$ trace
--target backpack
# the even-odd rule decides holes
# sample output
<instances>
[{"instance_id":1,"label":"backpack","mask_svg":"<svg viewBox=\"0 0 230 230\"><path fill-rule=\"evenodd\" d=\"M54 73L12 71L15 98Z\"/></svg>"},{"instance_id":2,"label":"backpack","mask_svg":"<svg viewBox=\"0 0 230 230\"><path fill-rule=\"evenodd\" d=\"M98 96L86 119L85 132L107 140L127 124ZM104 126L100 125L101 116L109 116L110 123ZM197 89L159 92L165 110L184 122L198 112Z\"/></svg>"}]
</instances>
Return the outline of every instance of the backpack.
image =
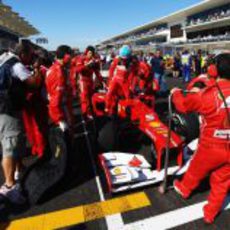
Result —
<instances>
[{"instance_id":1,"label":"backpack","mask_svg":"<svg viewBox=\"0 0 230 230\"><path fill-rule=\"evenodd\" d=\"M11 57L11 58L7 60L1 65L0 66L0 114L3 114L14 115L15 112L20 110L22 106L22 101L25 100L25 91L23 85L23 84L20 80L20 79L15 78L12 76L12 72L11 70L14 64L18 63L20 61L15 57Z\"/></svg>"}]
</instances>

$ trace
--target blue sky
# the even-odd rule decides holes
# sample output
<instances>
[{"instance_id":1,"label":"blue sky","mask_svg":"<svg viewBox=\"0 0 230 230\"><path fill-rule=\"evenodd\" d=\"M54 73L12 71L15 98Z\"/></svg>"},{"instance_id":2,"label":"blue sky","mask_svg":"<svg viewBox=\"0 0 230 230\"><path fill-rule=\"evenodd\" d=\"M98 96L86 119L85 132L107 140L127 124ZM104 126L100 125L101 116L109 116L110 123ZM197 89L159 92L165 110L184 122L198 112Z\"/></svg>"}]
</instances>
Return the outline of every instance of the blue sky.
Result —
<instances>
[{"instance_id":1,"label":"blue sky","mask_svg":"<svg viewBox=\"0 0 230 230\"><path fill-rule=\"evenodd\" d=\"M128 30L173 12L201 1L202 0L115 0L111 1L107 0L3 0L4 3L12 7L14 11L18 12L43 33L41 34L49 39L49 44L47 48L54 49L61 44L67 44L76 47L80 47L81 49L90 44L94 44L112 36Z\"/></svg>"}]
</instances>

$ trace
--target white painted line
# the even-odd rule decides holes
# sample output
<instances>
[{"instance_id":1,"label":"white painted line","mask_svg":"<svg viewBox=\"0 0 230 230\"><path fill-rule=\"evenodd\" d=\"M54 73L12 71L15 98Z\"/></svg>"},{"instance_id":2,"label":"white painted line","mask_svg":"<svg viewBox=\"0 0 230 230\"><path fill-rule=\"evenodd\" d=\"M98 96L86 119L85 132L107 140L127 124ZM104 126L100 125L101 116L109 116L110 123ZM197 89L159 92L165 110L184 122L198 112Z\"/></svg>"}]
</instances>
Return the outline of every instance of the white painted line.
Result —
<instances>
[{"instance_id":1,"label":"white painted line","mask_svg":"<svg viewBox=\"0 0 230 230\"><path fill-rule=\"evenodd\" d=\"M106 217L106 221L108 228L108 230L113 230L126 229L122 218L121 214L117 214L115 215ZM171 175L179 175L184 173L187 169L189 165L190 161L188 161L185 165L184 167L180 168L178 166L170 167L168 171L168 174ZM156 176L158 176L159 181L162 180L163 180L164 174L163 169L162 172L155 172ZM124 185L123 190L121 185L120 190L121 191L132 189L129 187L126 188ZM149 183L153 183L151 182L143 182L143 184L141 183L139 183L140 187ZM152 228L148 226L150 228L146 228L146 230L152 229ZM114 192L118 192L119 188ZM132 228L130 229L136 230L136 228ZM140 228L140 230L141 230L144 228ZM135 186L138 187L138 184Z\"/></svg>"},{"instance_id":2,"label":"white painted line","mask_svg":"<svg viewBox=\"0 0 230 230\"><path fill-rule=\"evenodd\" d=\"M124 226L123 230L147 230L151 229L164 230L176 227L199 219L203 218L203 212L202 210L203 206L208 202L204 201L199 203L182 208L178 209L165 213L152 217L126 225ZM230 204L228 204L225 208L225 210L230 208Z\"/></svg>"},{"instance_id":3,"label":"white painted line","mask_svg":"<svg viewBox=\"0 0 230 230\"><path fill-rule=\"evenodd\" d=\"M123 228L124 226L124 224L121 214L113 214L115 215L107 216L105 218L108 230L118 230ZM100 199L101 201L105 201L105 199L102 187L99 176L97 175L95 178L99 194Z\"/></svg>"},{"instance_id":4,"label":"white painted line","mask_svg":"<svg viewBox=\"0 0 230 230\"><path fill-rule=\"evenodd\" d=\"M116 214L109 216L106 217L106 221L108 229L109 230L122 230L124 228L124 224L121 214L119 213L120 214Z\"/></svg>"},{"instance_id":5,"label":"white painted line","mask_svg":"<svg viewBox=\"0 0 230 230\"><path fill-rule=\"evenodd\" d=\"M101 201L105 201L105 199L102 187L99 176L97 175L95 178L98 190L100 199Z\"/></svg>"},{"instance_id":6,"label":"white painted line","mask_svg":"<svg viewBox=\"0 0 230 230\"><path fill-rule=\"evenodd\" d=\"M152 229L163 230L171 228L182 225L195 220L202 218L203 212L202 214L202 209L203 205L207 202L202 202L200 203L183 208L182 208L162 214L133 223L125 226L124 230L138 229Z\"/></svg>"},{"instance_id":7,"label":"white painted line","mask_svg":"<svg viewBox=\"0 0 230 230\"><path fill-rule=\"evenodd\" d=\"M100 199L100 201L105 201L105 198L100 180L97 170L92 151L90 144L90 142L87 134L85 136L88 147L88 150L91 163L94 172L96 184L97 186ZM119 227L121 230L124 226L124 223L121 214L114 214L116 215L106 216L105 218L108 230L119 230ZM88 132L86 128L86 124L87 123L83 122L84 133L89 133ZM84 119L81 120L84 121Z\"/></svg>"}]
</instances>

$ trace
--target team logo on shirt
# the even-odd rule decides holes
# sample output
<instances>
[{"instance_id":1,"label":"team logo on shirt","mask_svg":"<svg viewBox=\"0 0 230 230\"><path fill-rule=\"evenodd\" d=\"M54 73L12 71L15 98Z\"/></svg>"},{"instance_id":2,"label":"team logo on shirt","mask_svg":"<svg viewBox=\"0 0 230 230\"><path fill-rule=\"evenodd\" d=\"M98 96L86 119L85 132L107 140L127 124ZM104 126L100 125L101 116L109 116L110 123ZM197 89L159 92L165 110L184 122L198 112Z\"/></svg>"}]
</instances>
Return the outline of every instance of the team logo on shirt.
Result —
<instances>
[{"instance_id":1,"label":"team logo on shirt","mask_svg":"<svg viewBox=\"0 0 230 230\"><path fill-rule=\"evenodd\" d=\"M215 138L226 139L230 138L230 129L225 129L227 130L215 130L214 135Z\"/></svg>"}]
</instances>

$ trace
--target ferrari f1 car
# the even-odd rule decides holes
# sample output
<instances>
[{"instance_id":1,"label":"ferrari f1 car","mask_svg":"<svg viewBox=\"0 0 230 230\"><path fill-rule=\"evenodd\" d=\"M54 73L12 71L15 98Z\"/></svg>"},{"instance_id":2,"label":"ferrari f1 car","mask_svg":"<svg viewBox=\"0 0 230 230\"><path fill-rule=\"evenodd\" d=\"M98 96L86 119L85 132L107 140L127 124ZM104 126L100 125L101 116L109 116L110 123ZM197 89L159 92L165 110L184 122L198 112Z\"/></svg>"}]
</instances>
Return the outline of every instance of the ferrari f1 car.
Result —
<instances>
[{"instance_id":1,"label":"ferrari f1 car","mask_svg":"<svg viewBox=\"0 0 230 230\"><path fill-rule=\"evenodd\" d=\"M189 164L189 157L184 155L184 149L189 143L198 137L199 133L199 123L197 114L190 114L184 115L174 112L172 116L172 130L169 142L167 143L169 128L166 124L166 119L159 114L152 108L139 98L129 99L122 99L118 101L117 112L116 116L108 117L105 111L105 93L95 93L92 100L94 114L96 115L97 137L97 141L99 148L99 161L104 173L108 187L109 192L114 193L129 190L140 187L161 182L164 178L164 160L167 147L170 150L168 175L175 176L182 174L186 171Z\"/></svg>"}]
</instances>

